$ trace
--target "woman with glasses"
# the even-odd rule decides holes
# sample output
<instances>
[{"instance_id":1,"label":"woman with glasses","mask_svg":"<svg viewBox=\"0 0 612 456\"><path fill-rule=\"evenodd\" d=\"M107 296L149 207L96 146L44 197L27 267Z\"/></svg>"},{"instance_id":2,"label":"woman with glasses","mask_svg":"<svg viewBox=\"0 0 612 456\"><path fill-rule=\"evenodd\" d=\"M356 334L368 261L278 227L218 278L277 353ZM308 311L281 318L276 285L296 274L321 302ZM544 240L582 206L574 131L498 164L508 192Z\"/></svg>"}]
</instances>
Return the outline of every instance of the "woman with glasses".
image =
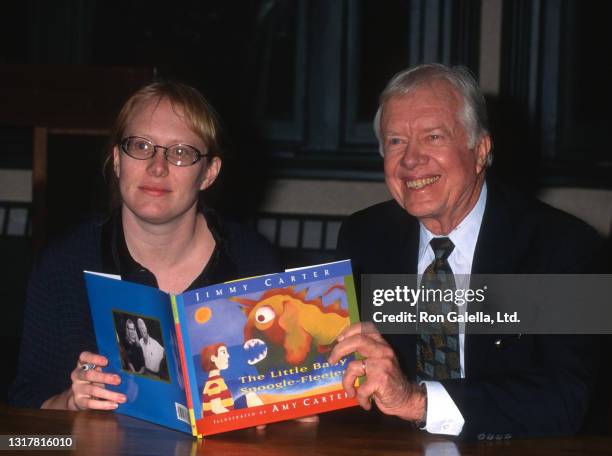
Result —
<instances>
[{"instance_id":1,"label":"woman with glasses","mask_svg":"<svg viewBox=\"0 0 612 456\"><path fill-rule=\"evenodd\" d=\"M154 286L172 294L238 278L273 272L279 268L270 246L257 234L225 221L201 202L200 193L210 187L218 176L222 161L219 146L219 126L216 113L197 90L179 83L157 82L144 87L130 97L119 113L111 138L108 163L112 167L111 188L116 207L111 216L103 222L84 224L46 250L34 269L29 288L25 314L24 334L17 377L9 393L11 403L20 406L65 409L113 409L126 400L125 395L105 389L104 384L115 385L121 381L118 375L102 372L108 360L97 352L83 277L84 269L122 275L122 279Z\"/></svg>"}]
</instances>

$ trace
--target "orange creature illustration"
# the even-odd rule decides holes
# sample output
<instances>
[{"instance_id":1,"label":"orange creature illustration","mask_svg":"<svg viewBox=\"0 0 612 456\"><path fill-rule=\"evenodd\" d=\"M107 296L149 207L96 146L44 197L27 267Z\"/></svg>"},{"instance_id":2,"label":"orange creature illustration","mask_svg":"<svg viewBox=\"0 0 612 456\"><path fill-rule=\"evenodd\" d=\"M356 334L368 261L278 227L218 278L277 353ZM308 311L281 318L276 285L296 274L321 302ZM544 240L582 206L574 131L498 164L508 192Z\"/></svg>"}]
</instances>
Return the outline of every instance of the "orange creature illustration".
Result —
<instances>
[{"instance_id":1,"label":"orange creature illustration","mask_svg":"<svg viewBox=\"0 0 612 456\"><path fill-rule=\"evenodd\" d=\"M259 300L253 300L241 298L232 298L232 300L241 304L247 319L244 330L244 349L263 348L256 357L248 361L252 366L268 358L265 364L274 365L280 362L295 366L313 361L317 355L330 351L333 343L342 330L351 324L348 312L341 308L341 301L337 300L325 307L320 297L310 300L306 299L307 289L297 292L292 287L266 291ZM334 285L324 293L323 297L336 289L344 290L343 285Z\"/></svg>"}]
</instances>

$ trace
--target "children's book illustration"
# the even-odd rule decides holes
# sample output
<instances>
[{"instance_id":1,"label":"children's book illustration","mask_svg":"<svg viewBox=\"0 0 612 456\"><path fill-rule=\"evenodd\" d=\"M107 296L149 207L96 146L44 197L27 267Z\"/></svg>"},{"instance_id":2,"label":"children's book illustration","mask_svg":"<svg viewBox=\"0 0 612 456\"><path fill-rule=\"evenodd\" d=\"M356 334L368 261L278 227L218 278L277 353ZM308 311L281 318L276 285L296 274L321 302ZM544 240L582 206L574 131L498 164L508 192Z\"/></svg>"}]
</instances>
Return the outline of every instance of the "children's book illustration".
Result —
<instances>
[{"instance_id":1,"label":"children's book illustration","mask_svg":"<svg viewBox=\"0 0 612 456\"><path fill-rule=\"evenodd\" d=\"M344 261L215 285L171 296L152 288L91 275L87 277L92 305L104 293L109 300L92 308L100 351L108 356L110 346L103 337L98 336L109 309L113 323L113 348L117 355L117 366L140 390L152 384L169 384L172 394L158 390L156 403L163 403L164 394L172 398L166 406L181 423L173 427L185 429L187 422L192 433L199 436L320 413L357 404L355 400L347 397L341 382L349 357L332 366L327 359L339 334L358 318L350 261ZM132 402L119 407L118 412L125 412L132 404L132 415L155 421L150 415L140 416L140 407L147 399L138 394ZM109 293L108 287L129 288L132 297L128 301L117 300L118 289ZM159 301L158 314L153 313L144 296L149 293Z\"/></svg>"}]
</instances>

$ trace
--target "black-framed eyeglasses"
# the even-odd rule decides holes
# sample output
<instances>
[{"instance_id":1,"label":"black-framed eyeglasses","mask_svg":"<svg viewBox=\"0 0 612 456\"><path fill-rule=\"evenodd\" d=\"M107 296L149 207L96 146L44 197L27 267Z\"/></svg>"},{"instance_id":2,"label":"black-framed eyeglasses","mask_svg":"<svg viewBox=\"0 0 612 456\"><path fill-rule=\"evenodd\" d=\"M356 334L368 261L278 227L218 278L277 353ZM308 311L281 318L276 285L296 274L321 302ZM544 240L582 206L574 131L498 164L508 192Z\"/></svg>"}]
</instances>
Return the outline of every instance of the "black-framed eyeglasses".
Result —
<instances>
[{"instance_id":1,"label":"black-framed eyeglasses","mask_svg":"<svg viewBox=\"0 0 612 456\"><path fill-rule=\"evenodd\" d=\"M122 140L120 146L123 151L129 156L135 159L142 160L146 160L155 156L158 148L163 150L165 159L173 165L183 167L192 166L202 158L208 156L208 152L202 153L196 148L192 146L184 144L178 144L167 146L156 145L146 138L135 136L129 136Z\"/></svg>"}]
</instances>

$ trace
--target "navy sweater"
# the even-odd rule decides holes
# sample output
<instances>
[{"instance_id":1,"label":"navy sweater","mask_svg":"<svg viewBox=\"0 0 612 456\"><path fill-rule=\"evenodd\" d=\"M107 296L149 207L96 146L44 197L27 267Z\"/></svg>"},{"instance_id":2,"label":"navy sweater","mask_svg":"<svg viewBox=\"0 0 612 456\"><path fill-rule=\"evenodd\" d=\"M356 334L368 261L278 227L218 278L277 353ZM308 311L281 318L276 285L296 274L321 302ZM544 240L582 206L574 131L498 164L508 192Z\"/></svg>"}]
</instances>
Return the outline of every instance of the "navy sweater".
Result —
<instances>
[{"instance_id":1,"label":"navy sweater","mask_svg":"<svg viewBox=\"0 0 612 456\"><path fill-rule=\"evenodd\" d=\"M102 222L90 222L79 226L66 236L51 244L40 256L34 266L28 289L24 318L23 334L16 378L9 391L9 404L22 407L39 408L45 400L68 389L71 384L70 373L76 366L79 354L84 350L97 352L96 344L83 275L84 270L112 272L104 258L109 257L107 248L121 250L121 246L106 244ZM205 216L218 243L211 261L190 289L208 284L279 271L280 266L270 245L256 233L229 222L223 222L212 212L215 222L211 224L211 213L207 212ZM146 283L138 275L125 277L125 265L115 265L115 273L121 272L124 279ZM120 244L125 242L121 230L119 240L113 243Z\"/></svg>"}]
</instances>

